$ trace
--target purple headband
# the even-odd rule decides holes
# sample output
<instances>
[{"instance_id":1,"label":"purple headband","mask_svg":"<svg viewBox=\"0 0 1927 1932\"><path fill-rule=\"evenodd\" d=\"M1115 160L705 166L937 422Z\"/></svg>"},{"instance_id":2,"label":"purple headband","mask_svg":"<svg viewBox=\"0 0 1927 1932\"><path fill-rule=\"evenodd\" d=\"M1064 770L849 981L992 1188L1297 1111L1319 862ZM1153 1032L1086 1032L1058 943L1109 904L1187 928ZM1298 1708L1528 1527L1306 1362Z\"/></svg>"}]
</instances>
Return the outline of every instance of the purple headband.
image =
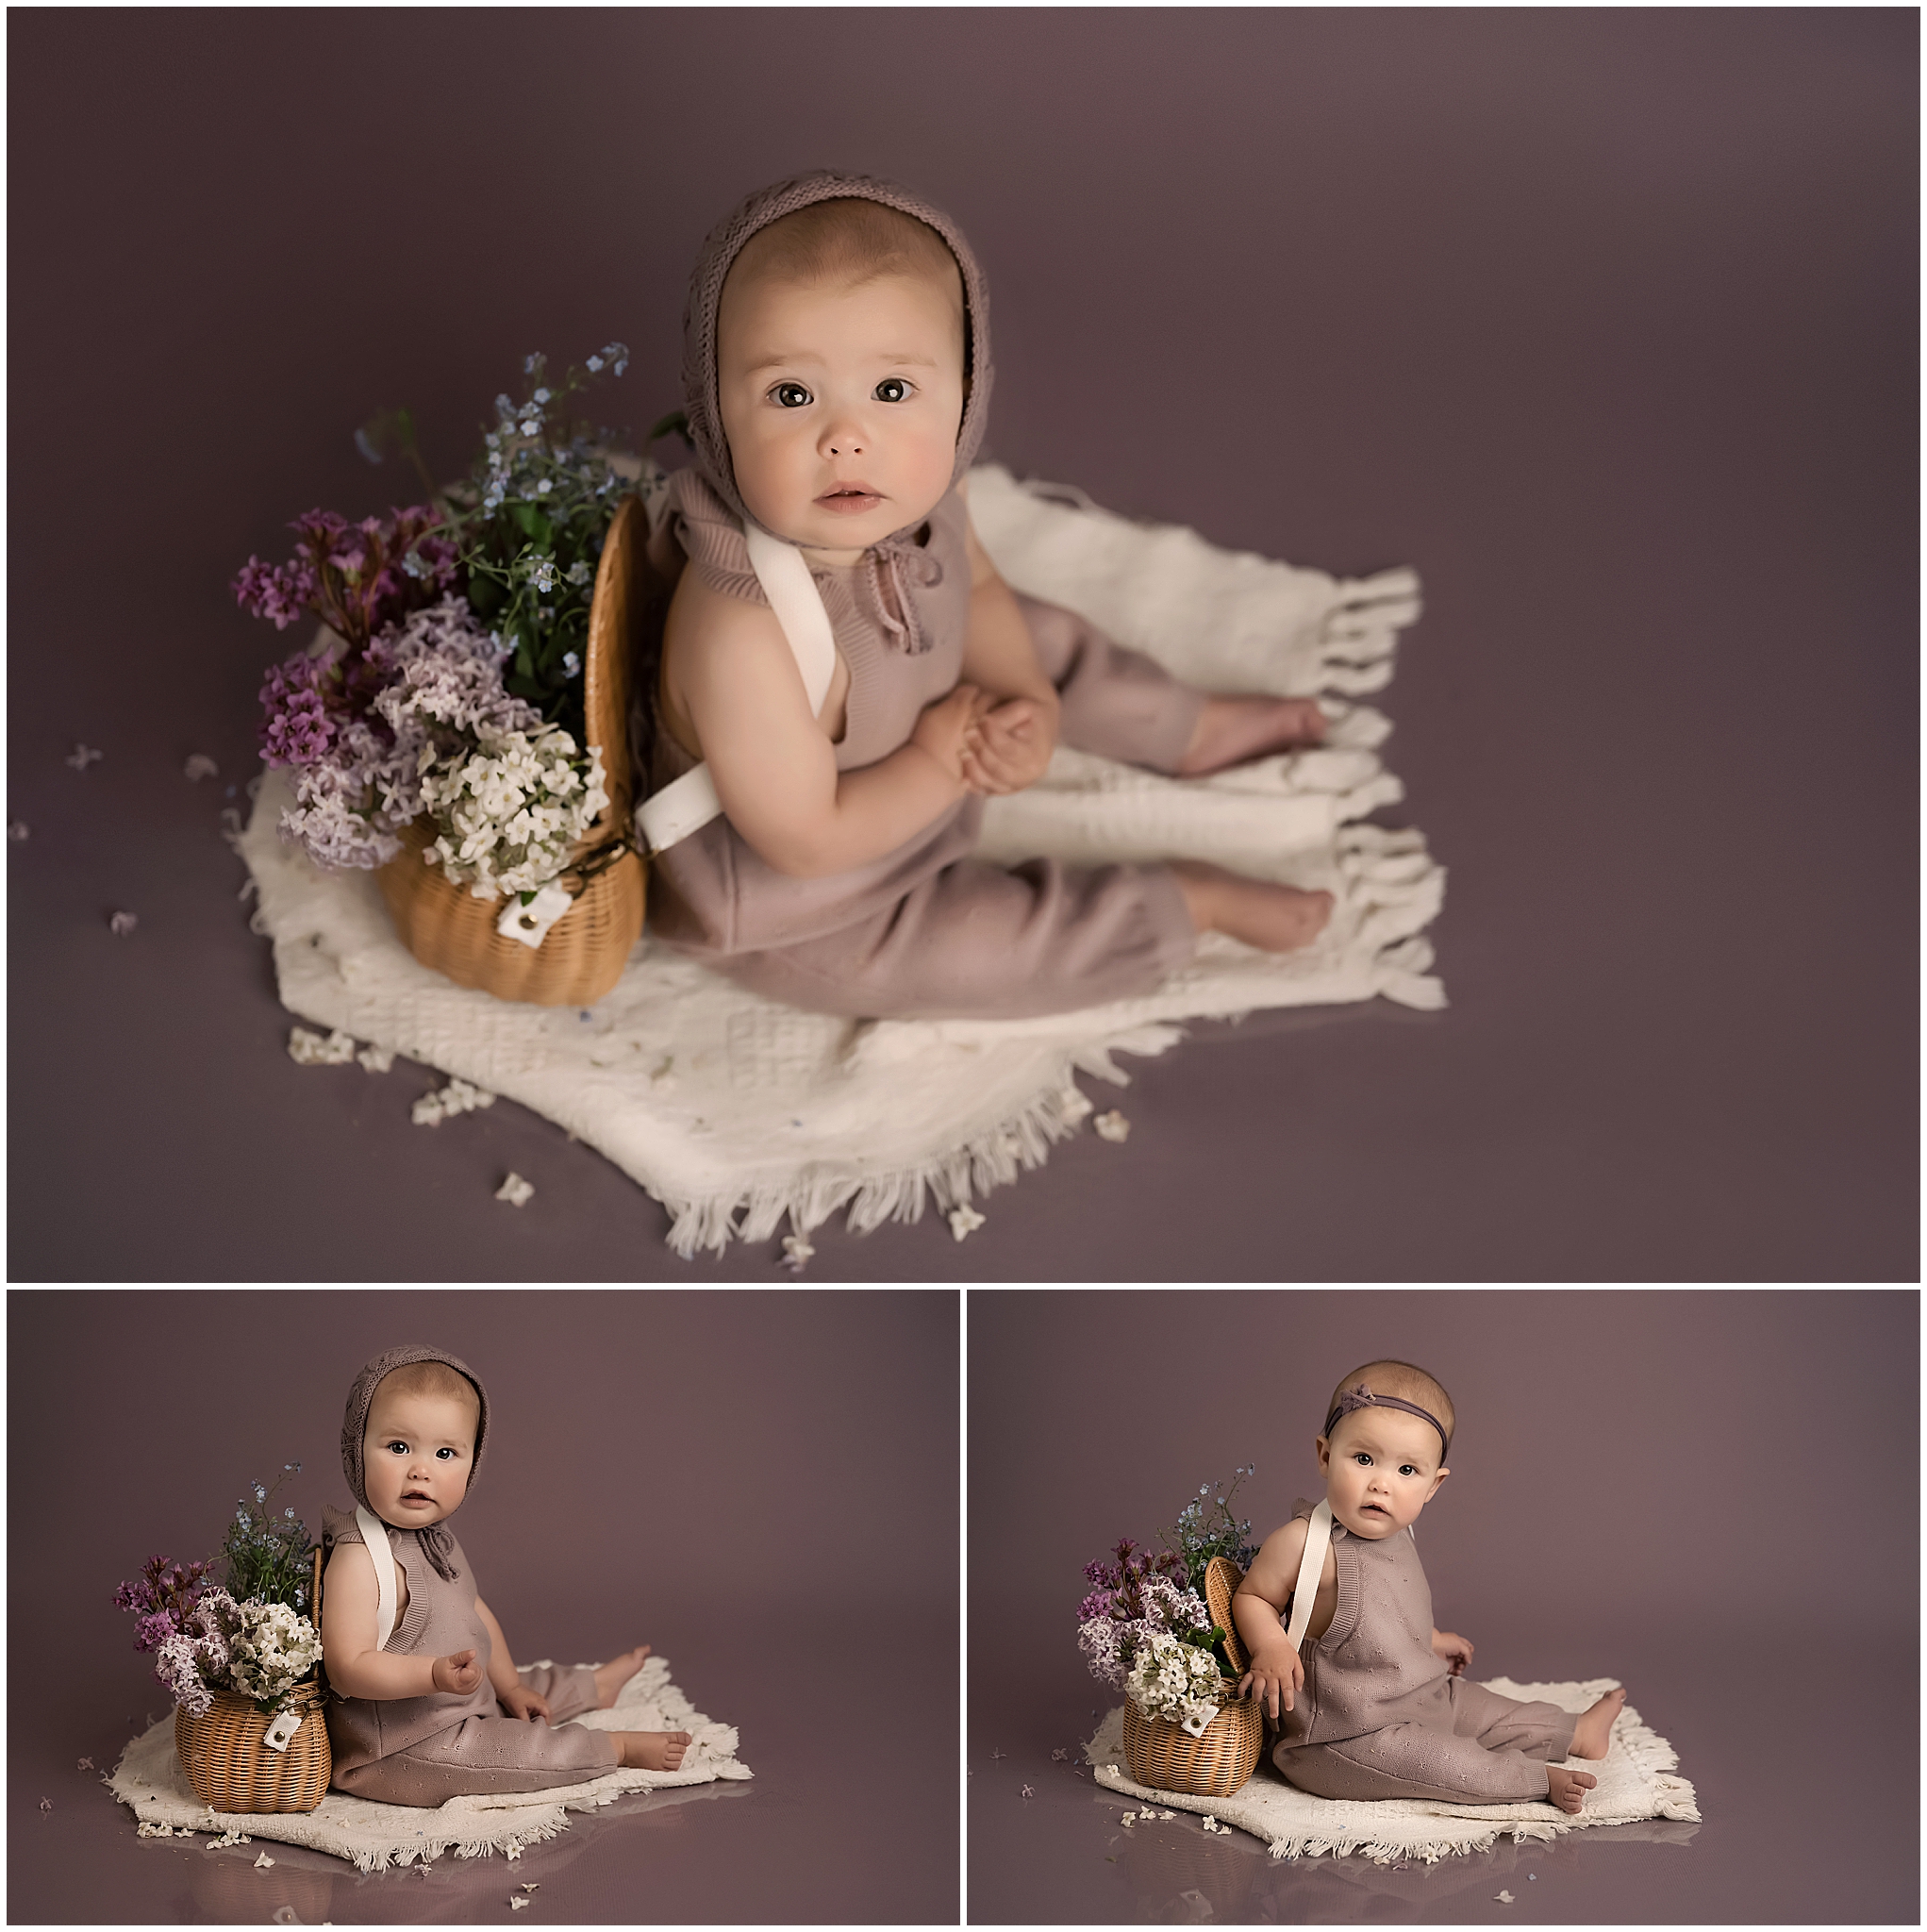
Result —
<instances>
[{"instance_id":1,"label":"purple headband","mask_svg":"<svg viewBox=\"0 0 1927 1932\"><path fill-rule=\"evenodd\" d=\"M1356 1389L1343 1391L1327 1418L1323 1433L1328 1440L1337 1422L1356 1409L1370 1407L1389 1407L1404 1410L1428 1422L1441 1437L1442 1456L1449 1453L1449 1440L1443 1426L1435 1416L1418 1406L1398 1398L1373 1393L1368 1385L1359 1385Z\"/></svg>"}]
</instances>

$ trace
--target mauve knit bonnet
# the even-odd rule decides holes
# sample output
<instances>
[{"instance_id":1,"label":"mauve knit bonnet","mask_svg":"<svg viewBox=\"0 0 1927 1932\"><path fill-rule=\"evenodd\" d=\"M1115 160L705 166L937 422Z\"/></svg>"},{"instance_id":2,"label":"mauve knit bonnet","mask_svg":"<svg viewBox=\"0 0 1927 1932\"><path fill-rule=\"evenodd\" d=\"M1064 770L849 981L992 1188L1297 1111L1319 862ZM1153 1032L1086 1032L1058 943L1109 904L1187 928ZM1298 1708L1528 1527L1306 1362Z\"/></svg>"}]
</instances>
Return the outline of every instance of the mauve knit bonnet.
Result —
<instances>
[{"instance_id":1,"label":"mauve knit bonnet","mask_svg":"<svg viewBox=\"0 0 1927 1932\"><path fill-rule=\"evenodd\" d=\"M739 520L751 521L738 492L718 399L717 323L723 282L738 255L753 235L781 217L821 201L844 197L874 200L926 224L941 237L957 261L963 284L969 391L959 429L952 482L959 481L969 470L984 436L992 382L986 281L967 241L946 214L902 188L872 177L817 170L753 192L710 232L692 275L684 315L683 405L697 471Z\"/></svg>"},{"instance_id":2,"label":"mauve knit bonnet","mask_svg":"<svg viewBox=\"0 0 1927 1932\"><path fill-rule=\"evenodd\" d=\"M380 1382L394 1370L419 1362L439 1362L457 1372L473 1387L480 1406L465 1498L471 1491L483 1457L489 1415L489 1397L475 1374L462 1360L440 1349L407 1345L390 1351L369 1361L358 1374L348 1396L341 1434L342 1463L349 1488L357 1504L374 1514L366 1495L363 1447L370 1408ZM438 1524L412 1531L430 1562L443 1580L453 1580L455 1574L450 1555L456 1540Z\"/></svg>"}]
</instances>

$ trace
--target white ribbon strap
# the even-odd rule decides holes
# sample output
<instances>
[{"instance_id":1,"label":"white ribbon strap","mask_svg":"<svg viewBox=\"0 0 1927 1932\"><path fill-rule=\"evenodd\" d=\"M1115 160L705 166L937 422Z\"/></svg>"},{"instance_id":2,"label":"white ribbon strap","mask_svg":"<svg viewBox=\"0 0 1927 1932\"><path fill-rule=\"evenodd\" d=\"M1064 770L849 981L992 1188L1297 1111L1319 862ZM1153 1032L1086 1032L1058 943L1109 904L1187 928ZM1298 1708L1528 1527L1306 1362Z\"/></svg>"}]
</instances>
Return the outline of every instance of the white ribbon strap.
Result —
<instances>
[{"instance_id":1,"label":"white ribbon strap","mask_svg":"<svg viewBox=\"0 0 1927 1932\"><path fill-rule=\"evenodd\" d=\"M395 1626L397 1593L394 1560L386 1527L370 1510L357 1505L356 1520L374 1565L378 1588L378 1601L376 1650L384 1648Z\"/></svg>"},{"instance_id":2,"label":"white ribbon strap","mask_svg":"<svg viewBox=\"0 0 1927 1932\"><path fill-rule=\"evenodd\" d=\"M1287 1636L1295 1651L1299 1650L1311 1615L1326 1552L1330 1544L1333 1517L1329 1502L1321 1500L1309 1520L1306 1539L1294 1588L1292 1615Z\"/></svg>"},{"instance_id":3,"label":"white ribbon strap","mask_svg":"<svg viewBox=\"0 0 1927 1932\"><path fill-rule=\"evenodd\" d=\"M833 630L822 596L799 550L751 523L743 527L751 562L799 668L813 716L821 713L835 669L836 654ZM636 823L652 851L661 852L721 814L722 807L706 763L697 766L651 795L636 809Z\"/></svg>"}]
</instances>

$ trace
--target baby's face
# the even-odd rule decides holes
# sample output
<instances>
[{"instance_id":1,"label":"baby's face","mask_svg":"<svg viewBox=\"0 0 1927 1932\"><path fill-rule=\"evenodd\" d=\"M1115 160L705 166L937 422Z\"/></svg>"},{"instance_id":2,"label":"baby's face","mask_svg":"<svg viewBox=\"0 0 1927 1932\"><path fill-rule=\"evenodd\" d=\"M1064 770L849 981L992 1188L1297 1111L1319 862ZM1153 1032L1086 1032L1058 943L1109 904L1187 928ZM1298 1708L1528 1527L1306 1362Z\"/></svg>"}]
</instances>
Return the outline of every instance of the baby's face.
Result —
<instances>
[{"instance_id":1,"label":"baby's face","mask_svg":"<svg viewBox=\"0 0 1927 1932\"><path fill-rule=\"evenodd\" d=\"M420 1529L449 1516L463 1501L472 1466L475 1409L456 1399L421 1394L390 1396L379 1387L372 1405L363 1445L364 1488L372 1509L383 1522L403 1529Z\"/></svg>"},{"instance_id":2,"label":"baby's face","mask_svg":"<svg viewBox=\"0 0 1927 1932\"><path fill-rule=\"evenodd\" d=\"M961 298L929 278L891 275L853 287L796 284L766 277L725 284L719 314L719 401L739 494L753 516L775 535L835 562L854 561L872 543L925 517L950 488L963 404Z\"/></svg>"},{"instance_id":3,"label":"baby's face","mask_svg":"<svg viewBox=\"0 0 1927 1932\"><path fill-rule=\"evenodd\" d=\"M1450 1471L1441 1466L1441 1444L1437 1432L1426 1422L1396 1409L1370 1407L1352 1411L1337 1422L1330 1439L1318 1438L1317 1448L1333 1515L1349 1532L1373 1541L1389 1537L1414 1523Z\"/></svg>"}]
</instances>

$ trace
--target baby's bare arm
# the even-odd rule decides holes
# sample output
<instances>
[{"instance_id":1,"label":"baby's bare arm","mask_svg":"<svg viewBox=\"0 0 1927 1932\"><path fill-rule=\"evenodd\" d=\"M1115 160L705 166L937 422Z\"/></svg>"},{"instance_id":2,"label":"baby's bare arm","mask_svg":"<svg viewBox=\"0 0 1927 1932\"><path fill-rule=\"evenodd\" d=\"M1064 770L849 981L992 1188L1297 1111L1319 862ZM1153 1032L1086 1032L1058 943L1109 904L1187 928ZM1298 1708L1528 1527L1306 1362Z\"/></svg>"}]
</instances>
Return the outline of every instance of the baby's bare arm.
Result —
<instances>
[{"instance_id":1,"label":"baby's bare arm","mask_svg":"<svg viewBox=\"0 0 1927 1932\"><path fill-rule=\"evenodd\" d=\"M350 1696L384 1701L437 1694L467 1694L482 1682L483 1667L473 1649L435 1658L388 1653L376 1646L379 1596L373 1558L364 1544L338 1545L326 1568L322 1627L324 1662L331 1687Z\"/></svg>"},{"instance_id":2,"label":"baby's bare arm","mask_svg":"<svg viewBox=\"0 0 1927 1932\"><path fill-rule=\"evenodd\" d=\"M1308 1529L1304 1519L1295 1519L1267 1539L1232 1600L1232 1614L1252 1658L1245 1680L1275 1718L1281 1708L1290 1710L1303 1681L1303 1665L1281 1619L1294 1588Z\"/></svg>"},{"instance_id":3,"label":"baby's bare arm","mask_svg":"<svg viewBox=\"0 0 1927 1932\"><path fill-rule=\"evenodd\" d=\"M800 672L772 610L706 590L686 574L671 618L676 695L689 716L725 813L739 835L776 871L805 878L851 870L892 852L964 796L963 735L978 700L967 685L926 710L911 741L872 765L839 774L833 745L810 709Z\"/></svg>"},{"instance_id":4,"label":"baby's bare arm","mask_svg":"<svg viewBox=\"0 0 1927 1932\"><path fill-rule=\"evenodd\" d=\"M1060 719L1059 694L1039 667L1027 624L1012 591L1000 575L967 520L966 543L972 568L972 589L962 676L988 693L991 706L973 736L964 773L976 790L1004 794L1026 787L1043 774L1057 741Z\"/></svg>"}]
</instances>

